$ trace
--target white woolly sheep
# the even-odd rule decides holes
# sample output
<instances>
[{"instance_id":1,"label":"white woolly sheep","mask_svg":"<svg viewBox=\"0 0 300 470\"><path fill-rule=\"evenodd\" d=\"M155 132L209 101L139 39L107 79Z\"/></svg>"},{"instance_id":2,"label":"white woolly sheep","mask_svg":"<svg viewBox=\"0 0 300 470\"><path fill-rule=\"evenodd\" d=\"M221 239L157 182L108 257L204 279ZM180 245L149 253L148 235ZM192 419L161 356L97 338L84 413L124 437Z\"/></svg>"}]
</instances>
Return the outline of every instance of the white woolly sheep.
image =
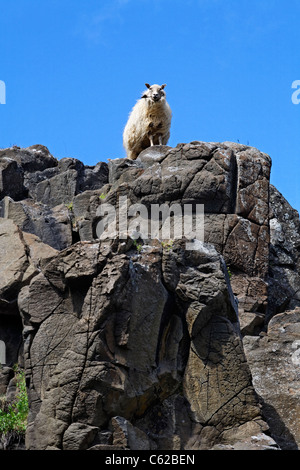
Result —
<instances>
[{"instance_id":1,"label":"white woolly sheep","mask_svg":"<svg viewBox=\"0 0 300 470\"><path fill-rule=\"evenodd\" d=\"M155 84L151 86L146 83L147 90L142 95L133 108L131 112L123 134L123 144L128 158L134 160L137 158L141 151L150 146L157 145L166 145L170 136L170 130L172 115L171 109L166 100L166 95L164 89L167 84L159 85Z\"/></svg>"}]
</instances>

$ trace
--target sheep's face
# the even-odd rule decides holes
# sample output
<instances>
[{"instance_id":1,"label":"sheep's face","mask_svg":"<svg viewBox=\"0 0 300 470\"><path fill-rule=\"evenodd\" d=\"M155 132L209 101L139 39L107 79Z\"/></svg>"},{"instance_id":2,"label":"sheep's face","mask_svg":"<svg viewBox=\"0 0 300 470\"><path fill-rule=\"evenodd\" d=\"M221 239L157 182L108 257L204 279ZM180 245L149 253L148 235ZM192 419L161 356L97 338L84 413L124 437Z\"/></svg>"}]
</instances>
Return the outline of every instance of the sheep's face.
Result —
<instances>
[{"instance_id":1,"label":"sheep's face","mask_svg":"<svg viewBox=\"0 0 300 470\"><path fill-rule=\"evenodd\" d=\"M145 84L148 89L143 93L142 98L146 98L150 100L155 103L165 99L166 95L164 91L166 84L160 85L162 86L158 85L155 84L150 86L148 83Z\"/></svg>"}]
</instances>

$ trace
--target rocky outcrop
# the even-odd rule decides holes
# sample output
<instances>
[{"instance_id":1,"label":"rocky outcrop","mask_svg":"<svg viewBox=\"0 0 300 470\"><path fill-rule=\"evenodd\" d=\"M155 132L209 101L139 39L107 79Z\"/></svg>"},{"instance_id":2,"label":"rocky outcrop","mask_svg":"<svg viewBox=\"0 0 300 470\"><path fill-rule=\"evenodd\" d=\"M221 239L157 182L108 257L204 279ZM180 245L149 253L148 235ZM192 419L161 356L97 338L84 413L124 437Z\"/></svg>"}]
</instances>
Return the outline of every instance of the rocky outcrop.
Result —
<instances>
[{"instance_id":1,"label":"rocky outcrop","mask_svg":"<svg viewBox=\"0 0 300 470\"><path fill-rule=\"evenodd\" d=\"M267 281L269 265L269 181L271 165L270 157L253 148L227 142L223 143L212 143L194 142L190 144L179 144L175 149L154 147L143 151L135 162L121 159L109 162L109 184L105 188L105 202L116 204L119 194L126 194L132 204L139 202L149 207L150 204L204 204L205 211L204 240L213 244L224 258L232 276L231 283L234 293L239 301L239 311L242 333L251 333L265 323L268 296ZM86 206L87 217L82 221L84 230L78 229L82 240L87 232L86 225L90 221L89 237L93 232L92 222L96 219L90 216L96 214L93 196ZM78 204L75 197L74 208ZM81 201L83 196L77 196Z\"/></svg>"},{"instance_id":2,"label":"rocky outcrop","mask_svg":"<svg viewBox=\"0 0 300 470\"><path fill-rule=\"evenodd\" d=\"M41 262L48 262L58 251L41 242L39 238L32 234L22 232L10 219L0 219L0 255L1 259L0 282L0 332L1 340L5 342L6 346L6 357L8 365L13 365L21 360L19 355L22 350L22 324L17 303L18 296L22 287L28 284L39 272L39 267Z\"/></svg>"},{"instance_id":3,"label":"rocky outcrop","mask_svg":"<svg viewBox=\"0 0 300 470\"><path fill-rule=\"evenodd\" d=\"M163 249L159 242L144 247L139 255L130 238L127 243L79 243L70 249L60 252L20 294L19 305L26 331L25 354L26 366L29 376L32 404L27 435L27 444L30 449L69 448L70 434L80 425L86 437L94 427L92 445L99 445L107 437L109 443L115 444L115 423L118 416L125 420L146 438L141 440L150 448L189 448L189 440L194 438L193 448L201 448L202 433L211 435L211 442L220 440L224 428L238 427L251 420L261 430L261 417L239 333L237 313L228 288L224 263L213 247L202 245L190 255L185 251L183 242L176 243L171 250ZM166 419L150 424L149 416L155 408L159 417L176 403L185 409L185 430L178 429L178 418ZM231 413L234 407L237 418Z\"/></svg>"},{"instance_id":4,"label":"rocky outcrop","mask_svg":"<svg viewBox=\"0 0 300 470\"><path fill-rule=\"evenodd\" d=\"M298 212L291 207L290 205L274 186L270 185L270 256L268 281L269 285L269 294L268 317L271 318L274 314L300 307L300 256L299 252L300 246L300 224Z\"/></svg>"},{"instance_id":5,"label":"rocky outcrop","mask_svg":"<svg viewBox=\"0 0 300 470\"><path fill-rule=\"evenodd\" d=\"M274 438L281 448L289 450L295 450L299 449L300 435L299 422L300 410L300 308L275 315L269 322L267 334L260 336L247 336L244 340L244 344L248 363L251 369L253 378L253 384L260 397L260 402L262 406L264 415L268 417L268 421Z\"/></svg>"},{"instance_id":6,"label":"rocky outcrop","mask_svg":"<svg viewBox=\"0 0 300 470\"><path fill-rule=\"evenodd\" d=\"M298 383L295 363L299 316L284 311L298 306L299 279L298 258L299 216L269 182L271 163L270 157L254 148L233 143L208 143L195 141L172 148L165 146L154 146L142 152L137 160L117 159L88 168L76 159L55 160L44 146L34 146L27 149L12 148L0 151L1 224L0 251L3 258L0 274L0 339L11 342L6 367L0 375L3 390L10 381L10 367L15 361L24 362L31 406L25 443L28 449L98 450L105 449L251 449L296 448L300 443L293 411L297 409L289 382ZM133 240L132 228L124 238L99 240L99 208L105 203L119 209L120 197L126 197L129 210L142 203L149 212L154 205L175 205L181 210L189 204L196 219L196 205L204 204L204 239L188 251L185 238L165 237L161 231L165 221L161 219L156 233ZM285 375L270 367L275 342L282 364L290 361ZM270 388L280 379L283 385L275 398ZM134 227L139 215L134 210L129 219L129 227ZM289 352L280 355L281 346L288 337ZM279 331L289 331L290 336L279 337ZM171 213L171 222L178 223Z\"/></svg>"},{"instance_id":7,"label":"rocky outcrop","mask_svg":"<svg viewBox=\"0 0 300 470\"><path fill-rule=\"evenodd\" d=\"M93 167L84 166L82 162L74 158L64 158L59 161L52 156L46 147L38 145L23 149L16 147L0 151L0 210L0 216L14 221L22 231L37 235L43 242L58 250L63 249L74 243L72 227L72 201L77 194L100 187L107 181L108 168L106 163L100 163Z\"/></svg>"}]
</instances>

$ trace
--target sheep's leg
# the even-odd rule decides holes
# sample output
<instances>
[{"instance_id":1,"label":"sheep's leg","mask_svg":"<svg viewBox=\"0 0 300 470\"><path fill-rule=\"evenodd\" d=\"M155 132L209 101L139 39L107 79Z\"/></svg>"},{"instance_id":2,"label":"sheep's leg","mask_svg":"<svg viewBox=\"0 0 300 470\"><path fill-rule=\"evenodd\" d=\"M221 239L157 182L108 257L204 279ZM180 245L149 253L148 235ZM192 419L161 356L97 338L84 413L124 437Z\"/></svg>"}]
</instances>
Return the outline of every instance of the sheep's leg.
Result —
<instances>
[{"instance_id":1,"label":"sheep's leg","mask_svg":"<svg viewBox=\"0 0 300 470\"><path fill-rule=\"evenodd\" d=\"M150 135L149 138L150 142L150 146L153 146L154 144L153 139L153 135Z\"/></svg>"},{"instance_id":2,"label":"sheep's leg","mask_svg":"<svg viewBox=\"0 0 300 470\"><path fill-rule=\"evenodd\" d=\"M159 143L159 145L162 145L162 137L161 133L158 137Z\"/></svg>"}]
</instances>

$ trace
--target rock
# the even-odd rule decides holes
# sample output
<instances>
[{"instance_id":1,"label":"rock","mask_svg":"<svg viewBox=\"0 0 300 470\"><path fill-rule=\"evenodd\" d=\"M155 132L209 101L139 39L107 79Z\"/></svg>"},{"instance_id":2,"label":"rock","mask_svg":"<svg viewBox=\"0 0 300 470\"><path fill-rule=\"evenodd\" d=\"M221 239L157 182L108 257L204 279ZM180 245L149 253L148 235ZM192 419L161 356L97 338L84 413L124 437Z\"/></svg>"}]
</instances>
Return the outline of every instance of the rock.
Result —
<instances>
[{"instance_id":1,"label":"rock","mask_svg":"<svg viewBox=\"0 0 300 470\"><path fill-rule=\"evenodd\" d=\"M228 142L220 143L207 143L195 141L189 144L178 144L176 148L154 146L144 150L134 162L122 159L113 160L109 164L109 180L110 186L105 202L117 206L120 195L127 195L128 204L142 203L148 208L153 204L204 204L205 211L204 242L213 243L223 256L232 274L232 283L235 295L239 301L241 318L247 331L255 329L256 325L265 323L267 304L267 292L269 261L269 181L271 165L270 157L254 148ZM86 240L91 234L95 235L96 214L99 204L99 200L97 206L86 205L85 215L80 225L85 228L78 234ZM243 287L245 282L251 287L247 290ZM259 291L257 296L255 290L259 284Z\"/></svg>"},{"instance_id":2,"label":"rock","mask_svg":"<svg viewBox=\"0 0 300 470\"><path fill-rule=\"evenodd\" d=\"M123 449L138 450L151 450L151 445L150 441L145 433L136 427L132 425L129 421L121 417L113 417L111 420L111 424L113 431L113 445Z\"/></svg>"},{"instance_id":3,"label":"rock","mask_svg":"<svg viewBox=\"0 0 300 470\"><path fill-rule=\"evenodd\" d=\"M98 164L96 167L89 167L85 168L81 162L75 159L62 159L59 163L58 169L59 170L58 174L49 179L45 179L37 184L36 189L36 200L50 207L54 207L60 204L69 204L73 201L74 196L86 190L99 189L107 183L108 170L105 163Z\"/></svg>"},{"instance_id":4,"label":"rock","mask_svg":"<svg viewBox=\"0 0 300 470\"><path fill-rule=\"evenodd\" d=\"M119 158L113 160L109 159L108 164L108 183L113 184L118 181L123 182L130 180L134 180L135 177L143 172L143 166L139 160L132 160Z\"/></svg>"},{"instance_id":5,"label":"rock","mask_svg":"<svg viewBox=\"0 0 300 470\"><path fill-rule=\"evenodd\" d=\"M226 450L249 451L273 450L279 450L279 449L275 441L271 437L262 433L260 434L251 436L251 437L244 438L240 441L236 442L232 445L220 444L215 445L211 450Z\"/></svg>"},{"instance_id":6,"label":"rock","mask_svg":"<svg viewBox=\"0 0 300 470\"><path fill-rule=\"evenodd\" d=\"M269 183L271 164L271 159L267 154L260 152L256 149L251 147L236 153L238 178L237 185L237 213L245 218L258 225L268 225L269 205Z\"/></svg>"},{"instance_id":7,"label":"rock","mask_svg":"<svg viewBox=\"0 0 300 470\"><path fill-rule=\"evenodd\" d=\"M147 410L144 416L136 421L136 426L143 430L151 440L151 449L175 450L186 449L191 449L191 442L194 438L198 443L199 439L198 433L200 428L204 428L200 424L196 424L192 421L189 404L181 393L177 393L168 397L161 402L156 404Z\"/></svg>"},{"instance_id":8,"label":"rock","mask_svg":"<svg viewBox=\"0 0 300 470\"><path fill-rule=\"evenodd\" d=\"M299 215L276 189L271 184L270 191L270 258L268 282L269 284L269 295L268 318L270 318L275 314L287 310L293 309L300 306L300 258L299 254L300 240L300 226Z\"/></svg>"},{"instance_id":9,"label":"rock","mask_svg":"<svg viewBox=\"0 0 300 470\"><path fill-rule=\"evenodd\" d=\"M6 149L1 150L0 156L3 157L9 158L16 162L25 174L40 171L57 166L57 161L50 153L46 146L39 145L33 145L27 148L23 149L16 146Z\"/></svg>"},{"instance_id":10,"label":"rock","mask_svg":"<svg viewBox=\"0 0 300 470\"><path fill-rule=\"evenodd\" d=\"M1 260L0 275L0 300L9 302L17 298L20 287L24 275L29 265L24 243L22 239L22 233L14 223L10 220L0 219L0 256Z\"/></svg>"},{"instance_id":11,"label":"rock","mask_svg":"<svg viewBox=\"0 0 300 470\"><path fill-rule=\"evenodd\" d=\"M34 202L37 198L37 188L38 184L46 180L48 180L57 175L58 175L59 171L58 165L54 167L46 168L42 170L33 172L33 173L30 172L26 173L26 178L24 182L24 186L26 187L27 191L27 197L33 200Z\"/></svg>"},{"instance_id":12,"label":"rock","mask_svg":"<svg viewBox=\"0 0 300 470\"><path fill-rule=\"evenodd\" d=\"M10 195L17 200L22 198L24 192L23 181L23 175L16 162L5 156L4 157L0 155L0 196L1 200L5 195Z\"/></svg>"},{"instance_id":13,"label":"rock","mask_svg":"<svg viewBox=\"0 0 300 470\"><path fill-rule=\"evenodd\" d=\"M39 267L41 263L49 261L52 257L56 255L57 251L42 243L38 238L31 234L22 233L12 220L4 219L0 219L0 256L1 260L0 271L0 339L5 342L6 354L6 366L12 366L18 362L22 362L22 330L23 326L20 318L17 301L20 290L28 284L39 272Z\"/></svg>"},{"instance_id":14,"label":"rock","mask_svg":"<svg viewBox=\"0 0 300 470\"><path fill-rule=\"evenodd\" d=\"M24 232L34 234L44 243L58 250L63 249L71 245L73 240L72 229L72 215L66 204L61 204L55 207L51 208L40 203L36 203L31 199L27 199L17 202L13 201L10 197L4 197L2 207L2 217L11 220Z\"/></svg>"},{"instance_id":15,"label":"rock","mask_svg":"<svg viewBox=\"0 0 300 470\"><path fill-rule=\"evenodd\" d=\"M44 180L37 184L36 191L36 200L41 203L53 207L61 203L70 204L73 198L77 192L77 186L78 172L74 169L70 169L48 179Z\"/></svg>"},{"instance_id":16,"label":"rock","mask_svg":"<svg viewBox=\"0 0 300 470\"><path fill-rule=\"evenodd\" d=\"M22 149L16 147L0 150L0 200L5 196L9 196L15 200L20 200L26 197L29 190L28 185L28 181L30 181L30 175L35 172L42 172L57 166L57 160L51 155L46 147L37 145Z\"/></svg>"},{"instance_id":17,"label":"rock","mask_svg":"<svg viewBox=\"0 0 300 470\"><path fill-rule=\"evenodd\" d=\"M1 365L0 370L0 396L2 396L2 397L6 395L7 389L10 382L14 375L14 372L12 368L10 367L2 367Z\"/></svg>"},{"instance_id":18,"label":"rock","mask_svg":"<svg viewBox=\"0 0 300 470\"><path fill-rule=\"evenodd\" d=\"M261 319L264 324L267 305L267 281L269 265L269 228L268 223L270 158L256 149L227 142L222 144L216 143L193 142L189 144L178 144L176 148L164 147L159 148L155 147L144 150L135 161L117 159L109 162L109 184L102 200L91 194L77 196L74 201L78 208L76 216L78 220L78 233L81 240L88 240L96 236L97 210L102 202L118 206L118 197L126 195L129 207L136 202L144 204L149 208L151 204L194 203L203 203L205 208L205 241L214 244L225 260L231 271L235 295L238 299L245 326L255 317L254 325ZM244 281L251 286L248 290L239 286L244 286ZM260 284L258 296L253 292Z\"/></svg>"},{"instance_id":19,"label":"rock","mask_svg":"<svg viewBox=\"0 0 300 470\"><path fill-rule=\"evenodd\" d=\"M12 390L13 384L8 378L11 367L17 361L25 366L30 404L26 442L27 449L67 450L250 450L293 449L298 447L297 405L298 381L298 316L300 223L298 214L269 182L271 165L270 157L254 148L230 142L194 142L174 147L156 146L144 150L136 160L117 159L91 167L74 158L55 159L44 146L0 150L0 312L0 340L5 343L7 362L0 377L1 389ZM198 234L192 250L187 249L190 233L176 239L176 230L183 228L171 211L171 234L163 233L170 221L161 215L154 233L144 233L138 241L130 238L151 215L152 204L169 209L172 205L181 216L186 203L191 206L195 223L197 205L204 204L204 237ZM116 209L116 235L99 241L100 208L109 203ZM128 211L133 210L125 239L118 239L120 197L126 198ZM141 217L136 208L144 205L147 213Z\"/></svg>"},{"instance_id":20,"label":"rock","mask_svg":"<svg viewBox=\"0 0 300 470\"><path fill-rule=\"evenodd\" d=\"M253 337L245 336L244 341L247 361L251 369L255 389L260 397L263 409L263 413L267 420L272 436L283 450L294 450L298 449L300 441L299 419L300 413L299 399L300 391L300 308L275 315L269 322L267 334Z\"/></svg>"},{"instance_id":21,"label":"rock","mask_svg":"<svg viewBox=\"0 0 300 470\"><path fill-rule=\"evenodd\" d=\"M57 251L41 242L37 237L31 234L23 234L18 227L14 224L12 220L0 218L0 254L1 258L0 281L0 297L2 302L12 302L17 299L20 289L30 281L34 274L38 274L38 266L41 260L48 262L52 257L56 255Z\"/></svg>"},{"instance_id":22,"label":"rock","mask_svg":"<svg viewBox=\"0 0 300 470\"><path fill-rule=\"evenodd\" d=\"M62 438L70 424L81 423L104 430L110 420L113 433L113 445L134 449L154 448L161 445L179 448L193 435L195 421L205 427L235 426L258 417L259 411L243 351L236 312L224 275L224 264L213 246L200 245L197 251L185 252L183 242L178 240L170 250L163 250L160 243L151 244L137 256L133 245L127 244L127 249L117 242L79 243L61 252L42 268L42 272L23 288L19 297L19 305L25 324L32 325L28 347L25 351L26 368L30 367L34 387L28 391L35 404L31 411L27 435L28 449L45 449L53 446L64 449ZM186 426L190 434L178 433L175 438L168 432L162 436L156 435L155 431L146 439L143 422L148 420L148 414L158 401L164 407L165 400L169 400L180 387L190 415ZM217 397L208 403L202 404L206 391L207 373L216 388ZM169 271L169 265L174 267L174 283L166 288L164 277ZM239 411L238 422L229 405L231 399ZM203 383L204 389L195 395L193 383ZM216 344L209 345L211 330L215 330ZM226 389L228 374L232 383L232 389ZM224 357L220 350L224 349L232 352ZM172 429L172 424L167 424L167 429ZM218 413L214 401L218 402Z\"/></svg>"},{"instance_id":23,"label":"rock","mask_svg":"<svg viewBox=\"0 0 300 470\"><path fill-rule=\"evenodd\" d=\"M261 450L280 450L275 440L264 432L264 431L268 432L269 430L264 421L259 420L253 420L233 429L234 430L229 429L223 433L222 444L217 444L212 447L212 450Z\"/></svg>"},{"instance_id":24,"label":"rock","mask_svg":"<svg viewBox=\"0 0 300 470\"><path fill-rule=\"evenodd\" d=\"M97 433L97 427L89 426L83 423L72 423L67 429L64 434L63 439L63 448L66 450L84 450L88 448L95 438Z\"/></svg>"},{"instance_id":25,"label":"rock","mask_svg":"<svg viewBox=\"0 0 300 470\"><path fill-rule=\"evenodd\" d=\"M46 147L40 146L32 146L24 150L17 147L0 151L0 217L12 219L19 227L23 231L35 234L45 243L59 250L71 245L78 237L78 223L73 216L72 209L74 197L86 191L98 190L108 182L108 164L101 162L94 166L84 166L82 162L74 158L64 158L59 161L52 156Z\"/></svg>"},{"instance_id":26,"label":"rock","mask_svg":"<svg viewBox=\"0 0 300 470\"><path fill-rule=\"evenodd\" d=\"M108 165L104 162L99 162L94 166L85 166L82 182L80 184L79 188L80 192L91 190L96 190L103 187L108 181Z\"/></svg>"}]
</instances>

